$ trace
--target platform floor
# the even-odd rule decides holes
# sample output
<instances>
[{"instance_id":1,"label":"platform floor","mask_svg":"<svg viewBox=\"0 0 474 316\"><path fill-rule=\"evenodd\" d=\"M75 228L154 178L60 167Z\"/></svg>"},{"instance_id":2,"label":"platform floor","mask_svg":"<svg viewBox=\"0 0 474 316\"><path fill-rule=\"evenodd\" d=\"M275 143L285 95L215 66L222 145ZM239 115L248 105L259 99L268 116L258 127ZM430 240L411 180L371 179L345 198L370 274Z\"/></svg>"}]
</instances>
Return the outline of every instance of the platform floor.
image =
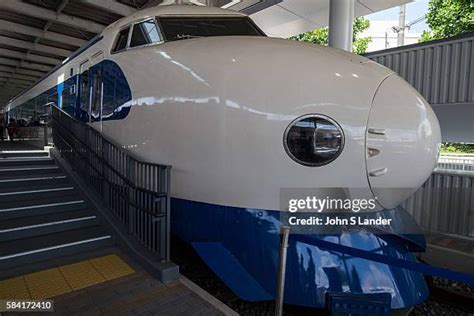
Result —
<instances>
[{"instance_id":1,"label":"platform floor","mask_svg":"<svg viewBox=\"0 0 474 316\"><path fill-rule=\"evenodd\" d=\"M42 140L14 140L13 142L6 140L2 141L0 141L0 152L5 151L15 151L36 150L43 150L44 146L44 141Z\"/></svg>"},{"instance_id":2,"label":"platform floor","mask_svg":"<svg viewBox=\"0 0 474 316\"><path fill-rule=\"evenodd\" d=\"M207 316L233 314L227 312L226 307L214 299L208 299L208 295L185 278L167 283L162 283L144 270L116 247L112 247L80 256L77 255L54 260L53 262L41 263L8 271L3 271L0 277L0 299L52 299L54 303L54 314L61 315L202 315ZM17 313L4 313L4 315L17 315Z\"/></svg>"},{"instance_id":3,"label":"platform floor","mask_svg":"<svg viewBox=\"0 0 474 316\"><path fill-rule=\"evenodd\" d=\"M420 253L419 257L430 264L441 267L450 269L454 271L462 272L470 274L474 274L474 237L456 235L442 232L428 231L424 231L427 244L427 249L425 253Z\"/></svg>"}]
</instances>

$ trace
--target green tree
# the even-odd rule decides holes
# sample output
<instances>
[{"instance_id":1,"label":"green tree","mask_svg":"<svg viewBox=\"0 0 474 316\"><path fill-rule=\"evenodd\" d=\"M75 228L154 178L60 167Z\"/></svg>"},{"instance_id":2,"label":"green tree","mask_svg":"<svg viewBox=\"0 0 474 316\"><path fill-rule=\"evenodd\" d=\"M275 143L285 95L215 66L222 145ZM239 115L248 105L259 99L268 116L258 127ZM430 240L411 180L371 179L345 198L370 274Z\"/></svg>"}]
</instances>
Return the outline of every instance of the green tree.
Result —
<instances>
[{"instance_id":1,"label":"green tree","mask_svg":"<svg viewBox=\"0 0 474 316\"><path fill-rule=\"evenodd\" d=\"M358 35L370 27L370 21L363 17L359 17L354 19L353 26L353 51L358 54L362 54L366 52L368 45L372 39L369 37L359 38ZM323 45L328 45L328 27L306 32L289 38L293 40L301 41Z\"/></svg>"},{"instance_id":2,"label":"green tree","mask_svg":"<svg viewBox=\"0 0 474 316\"><path fill-rule=\"evenodd\" d=\"M474 146L473 144L455 143L443 143L441 147L441 152L444 153L453 153L474 154Z\"/></svg>"},{"instance_id":3,"label":"green tree","mask_svg":"<svg viewBox=\"0 0 474 316\"><path fill-rule=\"evenodd\" d=\"M470 0L430 0L428 7L428 11L426 15L426 22L431 29L428 31L424 31L419 41L422 42L432 40L445 38L468 32L474 32L474 1Z\"/></svg>"}]
</instances>

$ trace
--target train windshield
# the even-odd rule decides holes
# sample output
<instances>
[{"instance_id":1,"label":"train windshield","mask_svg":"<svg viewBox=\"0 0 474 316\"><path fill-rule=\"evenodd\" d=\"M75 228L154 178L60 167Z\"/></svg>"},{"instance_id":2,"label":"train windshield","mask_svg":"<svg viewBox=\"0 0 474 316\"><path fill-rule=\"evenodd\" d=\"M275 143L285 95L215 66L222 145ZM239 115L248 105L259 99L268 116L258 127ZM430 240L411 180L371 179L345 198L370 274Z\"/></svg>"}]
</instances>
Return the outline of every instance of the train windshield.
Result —
<instances>
[{"instance_id":1,"label":"train windshield","mask_svg":"<svg viewBox=\"0 0 474 316\"><path fill-rule=\"evenodd\" d=\"M265 34L255 26L251 20L245 17L184 17L161 17L159 19L166 41L173 41L192 38L218 36L265 36Z\"/></svg>"}]
</instances>

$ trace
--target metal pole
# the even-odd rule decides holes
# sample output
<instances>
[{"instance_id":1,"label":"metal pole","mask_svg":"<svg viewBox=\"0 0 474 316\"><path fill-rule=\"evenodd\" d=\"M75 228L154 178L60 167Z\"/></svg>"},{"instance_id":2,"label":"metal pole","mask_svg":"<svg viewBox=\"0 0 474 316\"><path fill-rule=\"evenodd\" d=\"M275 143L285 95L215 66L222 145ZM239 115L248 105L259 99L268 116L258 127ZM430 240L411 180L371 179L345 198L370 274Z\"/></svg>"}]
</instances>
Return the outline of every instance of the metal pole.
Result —
<instances>
[{"instance_id":1,"label":"metal pole","mask_svg":"<svg viewBox=\"0 0 474 316\"><path fill-rule=\"evenodd\" d=\"M171 207L170 205L171 183L171 166L167 166L166 169L166 191L167 195L166 200L166 247L166 253L165 257L166 261L170 261L170 250L171 252L170 245L170 211Z\"/></svg>"},{"instance_id":2,"label":"metal pole","mask_svg":"<svg viewBox=\"0 0 474 316\"><path fill-rule=\"evenodd\" d=\"M400 5L399 18L399 26L397 38L397 47L402 46L404 45L405 29L405 19L406 13L405 15L406 9L406 5L404 4L402 5Z\"/></svg>"},{"instance_id":3,"label":"metal pole","mask_svg":"<svg viewBox=\"0 0 474 316\"><path fill-rule=\"evenodd\" d=\"M287 255L288 241L289 237L290 227L286 226L282 226L280 230L281 237L280 244L280 252L278 270L277 280L276 297L275 316L282 316L283 312L284 291L285 283L286 265Z\"/></svg>"},{"instance_id":4,"label":"metal pole","mask_svg":"<svg viewBox=\"0 0 474 316\"><path fill-rule=\"evenodd\" d=\"M43 137L44 145L45 147L49 145L48 142L48 128L47 124L48 123L44 124L43 129L43 133L44 133Z\"/></svg>"},{"instance_id":5,"label":"metal pole","mask_svg":"<svg viewBox=\"0 0 474 316\"><path fill-rule=\"evenodd\" d=\"M354 0L330 0L329 17L329 46L352 52L353 21L354 19Z\"/></svg>"}]
</instances>

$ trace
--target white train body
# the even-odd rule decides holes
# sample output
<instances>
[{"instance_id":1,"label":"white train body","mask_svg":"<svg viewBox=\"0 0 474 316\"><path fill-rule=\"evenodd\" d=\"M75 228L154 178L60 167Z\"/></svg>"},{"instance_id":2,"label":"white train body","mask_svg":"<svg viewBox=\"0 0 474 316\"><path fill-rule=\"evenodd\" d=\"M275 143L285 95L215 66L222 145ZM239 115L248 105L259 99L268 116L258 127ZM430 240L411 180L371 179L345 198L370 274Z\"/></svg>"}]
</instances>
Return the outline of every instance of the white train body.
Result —
<instances>
[{"instance_id":1,"label":"white train body","mask_svg":"<svg viewBox=\"0 0 474 316\"><path fill-rule=\"evenodd\" d=\"M111 53L118 31L127 25L156 16L210 16L243 17L239 13L212 8L188 6L168 6L140 11L109 26L103 33L103 39L83 52L28 91L10 103L10 110L67 79L72 68L74 74L80 73L82 64L91 66L105 59L113 61L119 65L130 85L132 96L130 113L125 119L91 123L95 128L147 161L172 165L172 196L215 204L276 210L280 208L279 196L281 188L313 188L324 187L367 188L367 197L376 193L377 187L407 188L404 192L397 190L395 196L378 196L382 207L394 207L424 182L435 165L440 137L438 122L430 107L417 92L388 69L359 56L330 48L274 38L241 36L196 38L134 48L116 53ZM341 126L345 138L344 147L339 157L327 165L316 167L307 167L292 160L284 150L282 138L288 125L297 117L311 113L327 115ZM386 173L378 176L368 176L372 171L386 168ZM380 150L378 155L368 158L368 147ZM384 130L385 135L369 134L368 129Z\"/></svg>"}]
</instances>

